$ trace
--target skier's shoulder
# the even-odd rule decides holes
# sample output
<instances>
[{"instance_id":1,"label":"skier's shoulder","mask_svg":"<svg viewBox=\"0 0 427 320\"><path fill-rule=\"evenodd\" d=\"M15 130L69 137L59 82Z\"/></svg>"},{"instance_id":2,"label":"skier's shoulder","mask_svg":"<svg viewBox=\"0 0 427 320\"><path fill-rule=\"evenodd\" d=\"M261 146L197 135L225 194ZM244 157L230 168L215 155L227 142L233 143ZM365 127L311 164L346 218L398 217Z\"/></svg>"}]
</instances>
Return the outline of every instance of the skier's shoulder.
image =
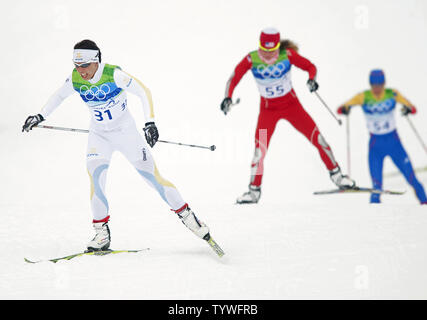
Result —
<instances>
[{"instance_id":1,"label":"skier's shoulder","mask_svg":"<svg viewBox=\"0 0 427 320\"><path fill-rule=\"evenodd\" d=\"M249 52L246 56L251 56L255 54L258 55L258 50L253 50Z\"/></svg>"},{"instance_id":2,"label":"skier's shoulder","mask_svg":"<svg viewBox=\"0 0 427 320\"><path fill-rule=\"evenodd\" d=\"M385 88L385 90L386 94L391 95L395 97L399 95L400 94L398 90L393 88Z\"/></svg>"},{"instance_id":3,"label":"skier's shoulder","mask_svg":"<svg viewBox=\"0 0 427 320\"><path fill-rule=\"evenodd\" d=\"M73 72L67 76L62 86L62 90L65 90L74 89L73 82L73 77L74 73Z\"/></svg>"},{"instance_id":4,"label":"skier's shoulder","mask_svg":"<svg viewBox=\"0 0 427 320\"><path fill-rule=\"evenodd\" d=\"M102 65L103 69L103 74L112 76L116 73L116 69L117 70L121 71L122 70L120 66L106 63Z\"/></svg>"},{"instance_id":5,"label":"skier's shoulder","mask_svg":"<svg viewBox=\"0 0 427 320\"><path fill-rule=\"evenodd\" d=\"M258 48L257 50L254 50L248 53L246 57L250 63L263 63L259 53L259 52Z\"/></svg>"},{"instance_id":6,"label":"skier's shoulder","mask_svg":"<svg viewBox=\"0 0 427 320\"><path fill-rule=\"evenodd\" d=\"M144 90L149 90L142 83L139 79L125 71L120 68L122 67L111 65L111 67L113 71L112 75L113 75L114 82L115 82L117 86L124 89L127 88L134 82L138 83L140 86L144 88Z\"/></svg>"},{"instance_id":7,"label":"skier's shoulder","mask_svg":"<svg viewBox=\"0 0 427 320\"><path fill-rule=\"evenodd\" d=\"M241 69L250 69L254 60L256 57L254 54L255 51L251 52L250 52L243 57L243 58L238 64L236 68Z\"/></svg>"},{"instance_id":8,"label":"skier's shoulder","mask_svg":"<svg viewBox=\"0 0 427 320\"><path fill-rule=\"evenodd\" d=\"M252 50L254 51L251 51L246 55L244 59L245 59L249 62L251 63L258 58L259 58L258 51L256 50Z\"/></svg>"},{"instance_id":9,"label":"skier's shoulder","mask_svg":"<svg viewBox=\"0 0 427 320\"><path fill-rule=\"evenodd\" d=\"M297 49L289 48L284 48L286 49L281 49L280 52L283 53L287 53L285 54L289 57L298 56L298 52Z\"/></svg>"},{"instance_id":10,"label":"skier's shoulder","mask_svg":"<svg viewBox=\"0 0 427 320\"><path fill-rule=\"evenodd\" d=\"M412 104L405 96L401 94L401 92L396 89L390 88L389 87L388 92L386 90L386 97L394 99L397 103L399 103L403 105L411 106Z\"/></svg>"},{"instance_id":11,"label":"skier's shoulder","mask_svg":"<svg viewBox=\"0 0 427 320\"><path fill-rule=\"evenodd\" d=\"M354 106L355 105L363 105L367 102L366 101L370 100L371 91L369 90L364 90L355 94L355 95L345 104Z\"/></svg>"},{"instance_id":12,"label":"skier's shoulder","mask_svg":"<svg viewBox=\"0 0 427 320\"><path fill-rule=\"evenodd\" d=\"M117 69L121 70L121 67L120 66L106 63L104 64L104 68Z\"/></svg>"}]
</instances>

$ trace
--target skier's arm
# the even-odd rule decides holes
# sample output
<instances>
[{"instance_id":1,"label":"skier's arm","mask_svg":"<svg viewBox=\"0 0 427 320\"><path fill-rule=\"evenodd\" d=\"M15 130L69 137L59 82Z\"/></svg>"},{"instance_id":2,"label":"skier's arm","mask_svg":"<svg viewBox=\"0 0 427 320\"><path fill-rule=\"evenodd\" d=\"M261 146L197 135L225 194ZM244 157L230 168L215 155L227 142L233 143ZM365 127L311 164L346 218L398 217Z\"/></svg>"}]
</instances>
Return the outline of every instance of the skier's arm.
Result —
<instances>
[{"instance_id":1,"label":"skier's arm","mask_svg":"<svg viewBox=\"0 0 427 320\"><path fill-rule=\"evenodd\" d=\"M362 92L360 93L359 93L349 100L342 105L349 107L356 105L362 105L364 101L364 93Z\"/></svg>"},{"instance_id":2,"label":"skier's arm","mask_svg":"<svg viewBox=\"0 0 427 320\"><path fill-rule=\"evenodd\" d=\"M236 67L233 72L227 83L226 87L225 96L227 98L232 98L233 93L236 86L237 86L241 79L244 75L252 66L252 61L250 55L246 55L243 59Z\"/></svg>"},{"instance_id":3,"label":"skier's arm","mask_svg":"<svg viewBox=\"0 0 427 320\"><path fill-rule=\"evenodd\" d=\"M308 72L309 74L309 80L314 80L316 76L317 72L317 69L314 64L309 61L309 60L298 54L295 50L291 49L286 49L286 50L290 63L303 70Z\"/></svg>"},{"instance_id":4,"label":"skier's arm","mask_svg":"<svg viewBox=\"0 0 427 320\"><path fill-rule=\"evenodd\" d=\"M395 96L396 102L397 102L403 105L403 107L401 111L403 115L414 114L418 111L417 110L415 106L397 90L393 89L394 94L395 92Z\"/></svg>"},{"instance_id":5,"label":"skier's arm","mask_svg":"<svg viewBox=\"0 0 427 320\"><path fill-rule=\"evenodd\" d=\"M338 113L339 114L348 115L350 111L350 108L356 105L362 105L364 102L364 94L365 93L361 92L340 106L337 111Z\"/></svg>"},{"instance_id":6,"label":"skier's arm","mask_svg":"<svg viewBox=\"0 0 427 320\"><path fill-rule=\"evenodd\" d=\"M119 69L115 69L114 74L114 80L117 86L139 97L141 102L145 118L147 123L154 122L154 113L152 97L150 90L140 81L136 78Z\"/></svg>"},{"instance_id":7,"label":"skier's arm","mask_svg":"<svg viewBox=\"0 0 427 320\"><path fill-rule=\"evenodd\" d=\"M72 79L70 75L66 80L62 87L57 90L49 99L48 101L42 109L40 113L43 117L44 119L52 113L63 101L65 99L69 96L76 92L73 87L72 83Z\"/></svg>"},{"instance_id":8,"label":"skier's arm","mask_svg":"<svg viewBox=\"0 0 427 320\"><path fill-rule=\"evenodd\" d=\"M410 108L416 109L415 108L415 106L406 98L398 91L397 90L393 90L395 94L395 98L397 102L401 104ZM415 113L414 111L413 113Z\"/></svg>"},{"instance_id":9,"label":"skier's arm","mask_svg":"<svg viewBox=\"0 0 427 320\"><path fill-rule=\"evenodd\" d=\"M31 115L27 117L22 128L22 132L29 132L32 128L36 126L46 119L46 117L52 113L61 103L64 99L73 93L74 91L71 79L71 76L66 79L66 80L63 86L56 91L50 98L46 104L42 109L39 114L35 115Z\"/></svg>"}]
</instances>

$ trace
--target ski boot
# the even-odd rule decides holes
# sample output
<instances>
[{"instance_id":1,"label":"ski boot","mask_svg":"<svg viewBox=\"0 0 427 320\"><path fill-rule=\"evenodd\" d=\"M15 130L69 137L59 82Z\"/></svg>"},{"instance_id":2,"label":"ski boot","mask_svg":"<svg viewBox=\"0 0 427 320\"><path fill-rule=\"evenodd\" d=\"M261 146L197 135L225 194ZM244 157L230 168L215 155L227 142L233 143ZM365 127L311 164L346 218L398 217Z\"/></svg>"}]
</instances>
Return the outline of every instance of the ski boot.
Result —
<instances>
[{"instance_id":1,"label":"ski boot","mask_svg":"<svg viewBox=\"0 0 427 320\"><path fill-rule=\"evenodd\" d=\"M209 246L213 249L218 256L221 257L225 254L221 247L219 246L211 236L209 232L209 229L206 224L197 219L193 211L186 204L183 209L179 211L174 210L185 226L189 229L197 236L207 242Z\"/></svg>"},{"instance_id":2,"label":"ski boot","mask_svg":"<svg viewBox=\"0 0 427 320\"><path fill-rule=\"evenodd\" d=\"M349 176L345 175L342 174L340 167L338 167L328 172L330 173L330 177L332 181L339 189L351 189L355 187L355 181L350 178Z\"/></svg>"},{"instance_id":3,"label":"ski boot","mask_svg":"<svg viewBox=\"0 0 427 320\"><path fill-rule=\"evenodd\" d=\"M87 246L87 250L88 252L95 251L104 251L109 249L111 239L110 232L108 225L108 221L104 222L103 220L103 222L99 222L93 223L93 227L94 227L96 233L94 238L89 242Z\"/></svg>"},{"instance_id":4,"label":"ski boot","mask_svg":"<svg viewBox=\"0 0 427 320\"><path fill-rule=\"evenodd\" d=\"M254 203L254 204L258 202L260 198L261 194L261 188L258 186L249 185L249 191L244 193L243 195L237 198L236 203L237 204L250 204Z\"/></svg>"},{"instance_id":5,"label":"ski boot","mask_svg":"<svg viewBox=\"0 0 427 320\"><path fill-rule=\"evenodd\" d=\"M210 238L209 229L204 223L197 219L197 218L192 210L187 206L181 211L176 213L181 220L184 225L189 229L197 236L202 239L207 240Z\"/></svg>"}]
</instances>

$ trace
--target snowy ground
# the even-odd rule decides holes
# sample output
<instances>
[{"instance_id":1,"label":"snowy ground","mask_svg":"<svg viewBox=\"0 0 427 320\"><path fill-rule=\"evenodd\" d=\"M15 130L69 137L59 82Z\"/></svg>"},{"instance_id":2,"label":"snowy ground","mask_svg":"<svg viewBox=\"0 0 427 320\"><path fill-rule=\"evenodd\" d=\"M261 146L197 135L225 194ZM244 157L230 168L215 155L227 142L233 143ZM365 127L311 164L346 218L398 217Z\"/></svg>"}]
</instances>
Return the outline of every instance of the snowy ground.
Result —
<instances>
[{"instance_id":1,"label":"snowy ground","mask_svg":"<svg viewBox=\"0 0 427 320\"><path fill-rule=\"evenodd\" d=\"M427 264L426 209L417 204L412 192L400 197L384 197L384 205L368 205L366 195L341 195L318 197L311 195L311 190L331 187L325 172L311 173L321 182L303 186L289 182L283 188L285 192L276 187L287 174L279 173L280 178L267 174L262 202L255 206L237 206L232 204L237 193L244 190L244 177L221 183L231 172L221 178L220 172L205 172L202 165L191 168L177 165L173 174L167 174L181 190L199 216L209 224L213 235L227 253L223 259L218 259L208 246L189 232L133 170L120 155L115 155L109 175L109 196L112 218L110 223L114 249L132 249L150 247L150 251L137 254L97 257L89 256L53 264L49 262L33 265L25 263L23 258L42 259L62 256L81 251L92 235L88 200L88 185L81 155L67 160L75 165L64 168L59 164L66 158L73 157L73 150L84 137L61 133L52 139L46 136L43 150L33 150L32 163L25 166L32 178L13 181L12 176L28 162L22 157L5 169L8 187L2 193L8 196L2 199L0 283L0 298L83 299L264 299L311 298L427 298ZM47 133L40 130L25 139L36 141ZM398 177L388 187L406 189ZM177 156L188 151L174 147ZM280 152L271 150L271 158L280 156ZM60 145L58 136L67 141L67 145ZM160 160L162 151L167 146L158 146ZM419 175L426 185L427 176ZM186 171L195 173L186 179ZM45 150L55 150L56 157ZM208 151L193 151L201 154Z\"/></svg>"},{"instance_id":2,"label":"snowy ground","mask_svg":"<svg viewBox=\"0 0 427 320\"><path fill-rule=\"evenodd\" d=\"M153 217L123 215L111 221L114 248L141 248L149 246L151 251L138 254L97 257L90 256L53 264L48 262L32 265L24 263L23 257L45 258L69 254L80 250L90 234L80 218L69 219L71 214L79 214L70 210L52 218L51 213L38 207L30 210L21 206L3 207L10 215L1 223L8 228L2 231L2 251L0 286L2 299L203 299L219 299L354 298L426 298L427 277L425 271L427 264L425 231L427 224L426 211L411 205L392 206L388 205L380 208L361 206L356 210L343 212L347 206L317 205L282 205L264 204L257 207L246 208L223 205L203 212L213 230L213 234L223 246L227 254L221 261L206 246L184 230L177 221L160 213ZM32 228L22 226L29 223Z\"/></svg>"},{"instance_id":3,"label":"snowy ground","mask_svg":"<svg viewBox=\"0 0 427 320\"><path fill-rule=\"evenodd\" d=\"M2 148L0 178L0 299L178 299L397 298L427 299L427 208L419 206L412 191L400 176L385 179L385 188L408 191L402 196L384 196L382 205L369 205L366 194L314 196L312 191L333 188L316 151L286 122L279 123L268 154L261 202L254 206L235 206L234 201L247 187L255 124L258 110L258 93L248 74L235 92L243 101L226 117L218 110L226 81L236 63L249 51L256 47L259 29L273 24L301 45L301 53L315 62L319 69L320 93L333 108L367 86L367 75L371 68L384 67L391 86L397 88L419 107L419 113L413 120L422 137L427 140L426 111L427 99L422 82L427 66L420 63L427 54L425 40L427 4L423 1L370 1L368 6L360 6L358 1L301 1L264 1L271 15L260 16L256 1L217 1L214 6L207 1L146 1L142 2L122 1L120 10L111 2L103 1L95 17L86 9L86 2L46 1L36 2L22 0L8 4L9 14L0 22L8 48L0 53L2 61L6 61L0 81L5 111L0 119L0 141ZM93 234L89 201L89 181L85 167L86 135L37 129L25 136L19 129L27 116L38 112L49 96L71 72L71 48L74 43L86 37L96 40L103 50L104 61L119 65L142 80L153 92L158 127L161 139L218 146L215 152L162 144L156 145L153 152L161 174L174 183L199 217L211 227L212 234L227 254L219 260L208 246L189 232L169 210L156 193L147 186L120 154L114 154L108 175L107 192L111 210L112 247L118 249L151 248L148 252L101 257L89 256L57 263L26 264L23 258L44 259L80 252ZM306 74L294 69L293 76L296 92L332 147L343 169L347 171L345 129L337 125L320 103L305 87ZM352 175L361 186L370 186L367 164L367 133L362 113L357 109L351 116ZM87 128L88 114L78 96L72 96L45 122L52 125ZM399 133L415 167L425 167L427 160L409 125L396 113ZM139 126L143 126L142 112L135 98L129 97L130 108ZM412 59L396 64L402 56L395 43L409 45ZM113 21L122 27L105 30L99 27L103 21ZM394 166L387 159L384 172L394 172ZM197 43L201 54L187 48L189 43ZM427 186L427 173L419 173L418 178Z\"/></svg>"}]
</instances>

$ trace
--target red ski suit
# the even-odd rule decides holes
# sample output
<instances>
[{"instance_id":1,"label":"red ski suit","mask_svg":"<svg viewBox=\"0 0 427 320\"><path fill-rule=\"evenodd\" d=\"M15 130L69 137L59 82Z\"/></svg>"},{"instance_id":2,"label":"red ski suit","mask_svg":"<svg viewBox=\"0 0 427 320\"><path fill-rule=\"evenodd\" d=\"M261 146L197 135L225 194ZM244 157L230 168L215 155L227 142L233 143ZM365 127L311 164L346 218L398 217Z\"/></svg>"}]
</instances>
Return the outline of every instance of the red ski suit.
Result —
<instances>
[{"instance_id":1,"label":"red ski suit","mask_svg":"<svg viewBox=\"0 0 427 320\"><path fill-rule=\"evenodd\" d=\"M318 150L321 158L328 170L334 170L338 165L329 146L319 131L316 124L300 103L292 87L289 87L290 91L283 96L275 98L268 98L261 96L260 110L255 137L255 152L252 163L251 176L251 185L260 186L262 181L264 167L263 163L267 152L270 140L274 132L277 122L281 119L286 119L314 145ZM235 88L245 73L254 67L250 53L238 64L227 84L226 92L226 96L231 98ZM294 65L299 68L309 73L309 79L314 79L317 72L315 65L292 49L286 49L290 65Z\"/></svg>"}]
</instances>

